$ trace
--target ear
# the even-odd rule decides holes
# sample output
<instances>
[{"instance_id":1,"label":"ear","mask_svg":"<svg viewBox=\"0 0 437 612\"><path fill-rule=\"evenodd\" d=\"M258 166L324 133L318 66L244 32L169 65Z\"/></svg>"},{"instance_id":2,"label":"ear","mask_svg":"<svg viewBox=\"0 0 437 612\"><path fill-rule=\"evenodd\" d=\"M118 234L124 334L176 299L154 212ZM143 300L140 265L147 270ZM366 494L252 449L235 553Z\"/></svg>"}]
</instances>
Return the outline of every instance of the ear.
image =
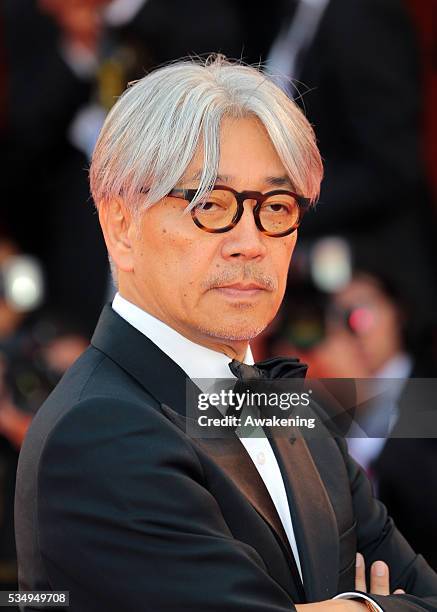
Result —
<instances>
[{"instance_id":1,"label":"ear","mask_svg":"<svg viewBox=\"0 0 437 612\"><path fill-rule=\"evenodd\" d=\"M99 219L102 230L108 251L117 268L123 271L130 272L133 268L133 238L135 234L133 230L134 222L132 214L121 198L115 198L107 202L102 203L99 207Z\"/></svg>"}]
</instances>

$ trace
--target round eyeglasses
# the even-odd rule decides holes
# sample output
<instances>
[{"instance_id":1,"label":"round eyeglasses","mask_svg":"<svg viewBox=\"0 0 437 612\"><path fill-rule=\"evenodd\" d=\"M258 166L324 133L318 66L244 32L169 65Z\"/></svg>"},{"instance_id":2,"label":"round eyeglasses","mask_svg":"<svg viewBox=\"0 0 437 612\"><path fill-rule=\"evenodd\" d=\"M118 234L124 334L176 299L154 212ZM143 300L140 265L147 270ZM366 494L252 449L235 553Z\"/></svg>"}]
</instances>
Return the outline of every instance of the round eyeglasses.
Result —
<instances>
[{"instance_id":1,"label":"round eyeglasses","mask_svg":"<svg viewBox=\"0 0 437 612\"><path fill-rule=\"evenodd\" d=\"M224 233L234 228L240 220L244 212L244 200L256 200L256 205L252 210L257 228L265 235L275 237L287 236L296 230L300 224L304 213L310 207L310 200L287 190L276 190L265 193L254 191L248 191L238 192L230 187L218 185L191 209L191 215L194 222L200 229L212 233ZM191 202L197 193L197 189L173 189L167 197L175 197Z\"/></svg>"}]
</instances>

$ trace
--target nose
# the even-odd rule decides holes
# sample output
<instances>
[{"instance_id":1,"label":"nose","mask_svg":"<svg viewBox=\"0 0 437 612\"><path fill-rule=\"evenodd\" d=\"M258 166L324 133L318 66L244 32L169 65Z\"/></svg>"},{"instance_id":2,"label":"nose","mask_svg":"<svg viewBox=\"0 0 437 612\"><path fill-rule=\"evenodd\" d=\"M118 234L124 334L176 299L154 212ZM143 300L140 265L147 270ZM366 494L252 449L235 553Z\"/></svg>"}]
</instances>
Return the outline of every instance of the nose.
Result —
<instances>
[{"instance_id":1,"label":"nose","mask_svg":"<svg viewBox=\"0 0 437 612\"><path fill-rule=\"evenodd\" d=\"M264 258L267 252L267 248L265 243L266 238L258 229L256 225L253 213L253 207L250 203L256 203L252 200L246 200L244 203L244 211L242 217L233 229L223 234L222 254L224 258L238 258L242 260L247 260L260 259Z\"/></svg>"}]
</instances>

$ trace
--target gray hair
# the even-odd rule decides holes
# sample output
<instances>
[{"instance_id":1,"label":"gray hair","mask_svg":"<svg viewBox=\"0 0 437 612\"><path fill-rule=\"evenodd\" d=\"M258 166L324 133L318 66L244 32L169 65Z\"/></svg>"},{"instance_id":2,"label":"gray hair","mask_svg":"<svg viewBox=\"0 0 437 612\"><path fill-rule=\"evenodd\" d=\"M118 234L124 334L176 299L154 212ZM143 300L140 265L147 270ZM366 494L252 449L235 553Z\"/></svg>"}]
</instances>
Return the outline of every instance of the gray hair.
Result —
<instances>
[{"instance_id":1,"label":"gray hair","mask_svg":"<svg viewBox=\"0 0 437 612\"><path fill-rule=\"evenodd\" d=\"M115 197L122 197L134 214L158 202L174 188L183 176L198 147L203 145L204 163L196 197L190 205L194 206L211 189L216 179L220 155L219 135L222 117L241 118L254 115L263 124L296 191L315 202L318 196L323 171L322 164L312 128L296 104L268 77L255 68L216 55L204 61L198 60L179 61L156 70L131 85L122 95L108 114L96 144L90 169L91 192L97 207Z\"/></svg>"}]
</instances>

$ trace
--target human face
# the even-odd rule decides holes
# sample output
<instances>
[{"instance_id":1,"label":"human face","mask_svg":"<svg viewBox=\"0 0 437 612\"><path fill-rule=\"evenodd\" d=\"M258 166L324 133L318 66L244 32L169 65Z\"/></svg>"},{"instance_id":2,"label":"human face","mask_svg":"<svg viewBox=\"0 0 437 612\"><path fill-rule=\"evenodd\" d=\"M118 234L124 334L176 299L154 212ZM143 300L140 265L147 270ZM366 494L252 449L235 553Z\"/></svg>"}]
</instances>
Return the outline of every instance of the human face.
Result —
<instances>
[{"instance_id":1,"label":"human face","mask_svg":"<svg viewBox=\"0 0 437 612\"><path fill-rule=\"evenodd\" d=\"M284 295L289 264L296 240L296 233L281 238L264 235L257 229L252 211L256 202L249 200L244 203L244 213L238 224L227 233L213 234L201 230L194 224L190 214L183 214L188 202L168 196L144 212L138 222L140 226L133 249L134 302L195 342L232 354L242 354L249 341L262 331L275 316ZM262 124L254 118L234 119L225 118L222 123L220 135L220 158L218 183L230 186L238 191L250 190L264 192L274 189L293 189L282 164ZM178 187L196 188L203 161L203 154L200 147Z\"/></svg>"},{"instance_id":2,"label":"human face","mask_svg":"<svg viewBox=\"0 0 437 612\"><path fill-rule=\"evenodd\" d=\"M391 359L403 350L402 343L402 318L400 308L381 290L376 279L370 276L362 275L355 278L336 296L335 301L337 306L347 311L352 311L357 321L354 330L357 346L361 354L363 362L371 374L375 374Z\"/></svg>"}]
</instances>

